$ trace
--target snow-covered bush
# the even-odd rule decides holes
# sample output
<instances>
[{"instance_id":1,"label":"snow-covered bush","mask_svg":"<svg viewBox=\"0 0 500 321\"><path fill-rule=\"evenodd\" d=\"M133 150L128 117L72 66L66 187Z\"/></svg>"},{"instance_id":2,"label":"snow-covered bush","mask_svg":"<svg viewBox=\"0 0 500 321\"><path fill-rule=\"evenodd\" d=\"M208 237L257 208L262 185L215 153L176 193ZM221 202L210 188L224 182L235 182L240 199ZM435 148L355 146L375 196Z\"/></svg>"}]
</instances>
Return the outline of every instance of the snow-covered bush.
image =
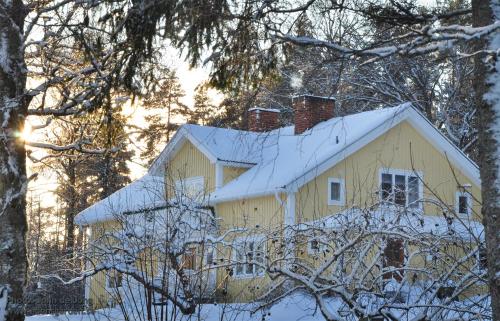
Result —
<instances>
[{"instance_id":1,"label":"snow-covered bush","mask_svg":"<svg viewBox=\"0 0 500 321\"><path fill-rule=\"evenodd\" d=\"M318 308L327 320L369 320L378 318L390 320L450 320L454 319L469 320L482 320L492 318L489 306L489 296L486 285L486 271L480 253L484 243L484 232L481 223L472 220L455 218L449 213L443 212L443 216L434 216L423 214L418 210L387 205L381 205L370 209L353 208L317 220L291 227L293 236L293 249L267 261L264 266L273 280L271 289L263 296L261 307L266 307L296 292L301 292L316 300Z\"/></svg>"}]
</instances>

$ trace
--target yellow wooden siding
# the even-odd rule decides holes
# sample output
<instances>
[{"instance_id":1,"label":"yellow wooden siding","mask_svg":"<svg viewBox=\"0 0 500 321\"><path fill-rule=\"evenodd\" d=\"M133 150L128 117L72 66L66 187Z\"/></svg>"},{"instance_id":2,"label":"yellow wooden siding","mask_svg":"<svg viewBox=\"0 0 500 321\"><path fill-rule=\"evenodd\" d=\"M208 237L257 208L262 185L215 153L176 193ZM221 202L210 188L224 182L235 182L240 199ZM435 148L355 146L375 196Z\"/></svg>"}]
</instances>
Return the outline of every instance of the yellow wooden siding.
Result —
<instances>
[{"instance_id":1,"label":"yellow wooden siding","mask_svg":"<svg viewBox=\"0 0 500 321\"><path fill-rule=\"evenodd\" d=\"M222 203L215 205L216 216L221 219L221 225L222 231L235 227L252 229L259 228L267 229L282 225L283 219L283 207L274 196L268 196Z\"/></svg>"},{"instance_id":2,"label":"yellow wooden siding","mask_svg":"<svg viewBox=\"0 0 500 321\"><path fill-rule=\"evenodd\" d=\"M106 272L100 272L90 278L90 283L89 300L91 308L98 309L107 306L110 297L110 293L106 290ZM107 221L109 222L105 222L92 225L91 234L91 240L97 240L102 238L103 234L110 231L114 230L118 226L118 222ZM97 265L101 262L98 257L93 257L90 263L92 267Z\"/></svg>"},{"instance_id":3,"label":"yellow wooden siding","mask_svg":"<svg viewBox=\"0 0 500 321\"><path fill-rule=\"evenodd\" d=\"M273 232L282 230L284 211L283 207L275 196L267 196L251 199L223 203L215 205L215 211L218 218L220 218L221 233L234 228L243 228L245 231L235 233L230 235L229 240L250 235L257 235L268 236ZM219 269L217 275L218 292L221 296L223 300L243 302L247 302L261 295L269 283L268 277L242 278L236 278L229 275L231 269ZM219 249L218 258L231 258L233 254L231 247L224 249ZM266 246L266 251L268 255L272 255L274 243L269 242Z\"/></svg>"},{"instance_id":4,"label":"yellow wooden siding","mask_svg":"<svg viewBox=\"0 0 500 321\"><path fill-rule=\"evenodd\" d=\"M186 141L173 158L167 163L166 168L165 175L167 197L174 194L172 189L175 185L175 182L186 178L203 176L204 178L205 192L208 194L214 191L215 187L215 164L212 164L209 159L190 142Z\"/></svg>"},{"instance_id":5,"label":"yellow wooden siding","mask_svg":"<svg viewBox=\"0 0 500 321\"><path fill-rule=\"evenodd\" d=\"M248 170L248 168L223 166L223 184L225 185L239 176Z\"/></svg>"},{"instance_id":6,"label":"yellow wooden siding","mask_svg":"<svg viewBox=\"0 0 500 321\"><path fill-rule=\"evenodd\" d=\"M480 211L480 187L474 184L462 173L455 167L450 165L445 156L437 150L407 122L403 122L361 149L311 181L299 189L296 198L296 215L298 221L305 221L317 219L326 215L337 212L344 208L349 208L354 206L367 207L376 203L379 199L378 191L379 187L379 169L384 168L410 170L414 169L423 173L424 187L424 198L432 200L442 199L451 209L455 209L455 197L458 185L471 184L470 192L477 201L473 202L474 219L478 219ZM345 206L328 206L328 177L342 178L345 182ZM426 214L440 214L440 210L435 206L425 202L424 210Z\"/></svg>"},{"instance_id":7,"label":"yellow wooden siding","mask_svg":"<svg viewBox=\"0 0 500 321\"><path fill-rule=\"evenodd\" d=\"M115 290L106 288L106 272L102 271L91 277L90 282L89 300L91 308L96 309L102 308L108 305L112 301L116 303L117 293L114 292ZM158 253L154 253L147 248L146 251L140 255L138 259L135 263L135 268L141 272L144 278L150 279L158 273ZM114 244L113 240L106 241L103 237L104 233L110 233L114 231L118 231L122 229L121 223L114 221L109 221L92 225L92 240L97 240L103 242L103 245ZM101 263L101 258L95 255L95 253L91 253L92 255L90 265L94 267ZM126 285L126 281L124 278L122 281L124 285Z\"/></svg>"}]
</instances>

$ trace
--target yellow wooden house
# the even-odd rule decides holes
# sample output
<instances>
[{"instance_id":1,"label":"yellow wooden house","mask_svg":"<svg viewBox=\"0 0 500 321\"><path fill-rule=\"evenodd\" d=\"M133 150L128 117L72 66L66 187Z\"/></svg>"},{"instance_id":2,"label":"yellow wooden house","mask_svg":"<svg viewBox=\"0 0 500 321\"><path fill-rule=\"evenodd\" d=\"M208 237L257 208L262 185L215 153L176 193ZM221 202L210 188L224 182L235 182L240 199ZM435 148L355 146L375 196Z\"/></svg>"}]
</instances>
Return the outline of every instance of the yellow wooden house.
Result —
<instances>
[{"instance_id":1,"label":"yellow wooden house","mask_svg":"<svg viewBox=\"0 0 500 321\"><path fill-rule=\"evenodd\" d=\"M217 235L236 228L252 231L251 235L231 237L232 251L220 251L215 255L210 253L210 261L228 256L238 260L259 250L259 239L271 231L280 231L289 226L315 221L351 208L365 208L384 201L400 206L419 210L427 217L439 221L443 204L459 216L480 228L481 195L479 171L477 165L452 143L419 112L409 104L359 113L342 117L336 117L334 98L301 95L293 98L295 125L279 128L279 110L256 108L249 110L249 131L186 124L182 126L158 157L145 176L78 215L76 222L91 229L91 235L97 235L97 229L112 225L115 213L142 212L141 204L160 206L174 196L180 185L191 194L203 195L199 200L218 220ZM218 268L210 275L214 296L223 292L231 301L247 301L261 294L270 280L263 269L254 264L240 264L227 268ZM94 302L101 302L110 283L116 282L116 278L100 273L87 281L86 296ZM194 265L193 258L186 258L187 265ZM145 189L154 193L144 194Z\"/></svg>"}]
</instances>

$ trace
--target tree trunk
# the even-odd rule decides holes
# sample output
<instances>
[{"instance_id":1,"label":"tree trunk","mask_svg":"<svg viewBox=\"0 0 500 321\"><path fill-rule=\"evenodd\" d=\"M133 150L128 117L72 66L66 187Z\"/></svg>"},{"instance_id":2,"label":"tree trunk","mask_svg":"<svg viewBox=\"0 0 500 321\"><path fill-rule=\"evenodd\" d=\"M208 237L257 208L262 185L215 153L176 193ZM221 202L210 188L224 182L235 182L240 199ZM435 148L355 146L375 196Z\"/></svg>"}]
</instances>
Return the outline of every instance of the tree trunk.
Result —
<instances>
[{"instance_id":1,"label":"tree trunk","mask_svg":"<svg viewBox=\"0 0 500 321\"><path fill-rule=\"evenodd\" d=\"M475 62L476 76L474 87L476 94L476 98L479 121L478 120L479 140L479 162L482 184L482 212L485 229L488 263L488 276L491 295L491 302L493 313L493 320L500 320L500 213L500 102L500 65L498 53L493 56L478 55ZM473 26L482 26L490 24L500 18L500 3L495 0L472 0ZM500 32L497 31L480 42L479 46L495 51L499 50L500 38Z\"/></svg>"},{"instance_id":2,"label":"tree trunk","mask_svg":"<svg viewBox=\"0 0 500 321\"><path fill-rule=\"evenodd\" d=\"M24 321L24 312L23 295L26 282L27 267L26 248L25 240L27 228L26 213L26 197L27 184L24 143L19 136L24 124L27 107L27 101L24 96L26 83L26 67L24 61L23 34L23 23L27 12L26 8L21 0L0 0L0 297L0 309L5 308L4 318L8 321ZM0 311L0 319L2 319L2 311Z\"/></svg>"}]
</instances>

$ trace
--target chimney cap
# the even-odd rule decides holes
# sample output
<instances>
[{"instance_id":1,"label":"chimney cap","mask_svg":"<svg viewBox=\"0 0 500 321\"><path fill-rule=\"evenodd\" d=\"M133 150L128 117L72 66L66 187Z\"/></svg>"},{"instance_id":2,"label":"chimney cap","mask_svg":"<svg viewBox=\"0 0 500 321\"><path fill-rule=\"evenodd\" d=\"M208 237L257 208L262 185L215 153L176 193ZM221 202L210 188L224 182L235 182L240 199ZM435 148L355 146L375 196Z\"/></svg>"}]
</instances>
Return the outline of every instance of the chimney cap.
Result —
<instances>
[{"instance_id":1,"label":"chimney cap","mask_svg":"<svg viewBox=\"0 0 500 321\"><path fill-rule=\"evenodd\" d=\"M300 94L292 96L292 100L297 99L303 97L317 98L320 99L332 100L336 101L336 98L333 96L321 96L309 94Z\"/></svg>"},{"instance_id":2,"label":"chimney cap","mask_svg":"<svg viewBox=\"0 0 500 321\"><path fill-rule=\"evenodd\" d=\"M280 113L280 110L278 109L265 108L259 107L253 107L248 110L249 111L264 111L269 112Z\"/></svg>"}]
</instances>

